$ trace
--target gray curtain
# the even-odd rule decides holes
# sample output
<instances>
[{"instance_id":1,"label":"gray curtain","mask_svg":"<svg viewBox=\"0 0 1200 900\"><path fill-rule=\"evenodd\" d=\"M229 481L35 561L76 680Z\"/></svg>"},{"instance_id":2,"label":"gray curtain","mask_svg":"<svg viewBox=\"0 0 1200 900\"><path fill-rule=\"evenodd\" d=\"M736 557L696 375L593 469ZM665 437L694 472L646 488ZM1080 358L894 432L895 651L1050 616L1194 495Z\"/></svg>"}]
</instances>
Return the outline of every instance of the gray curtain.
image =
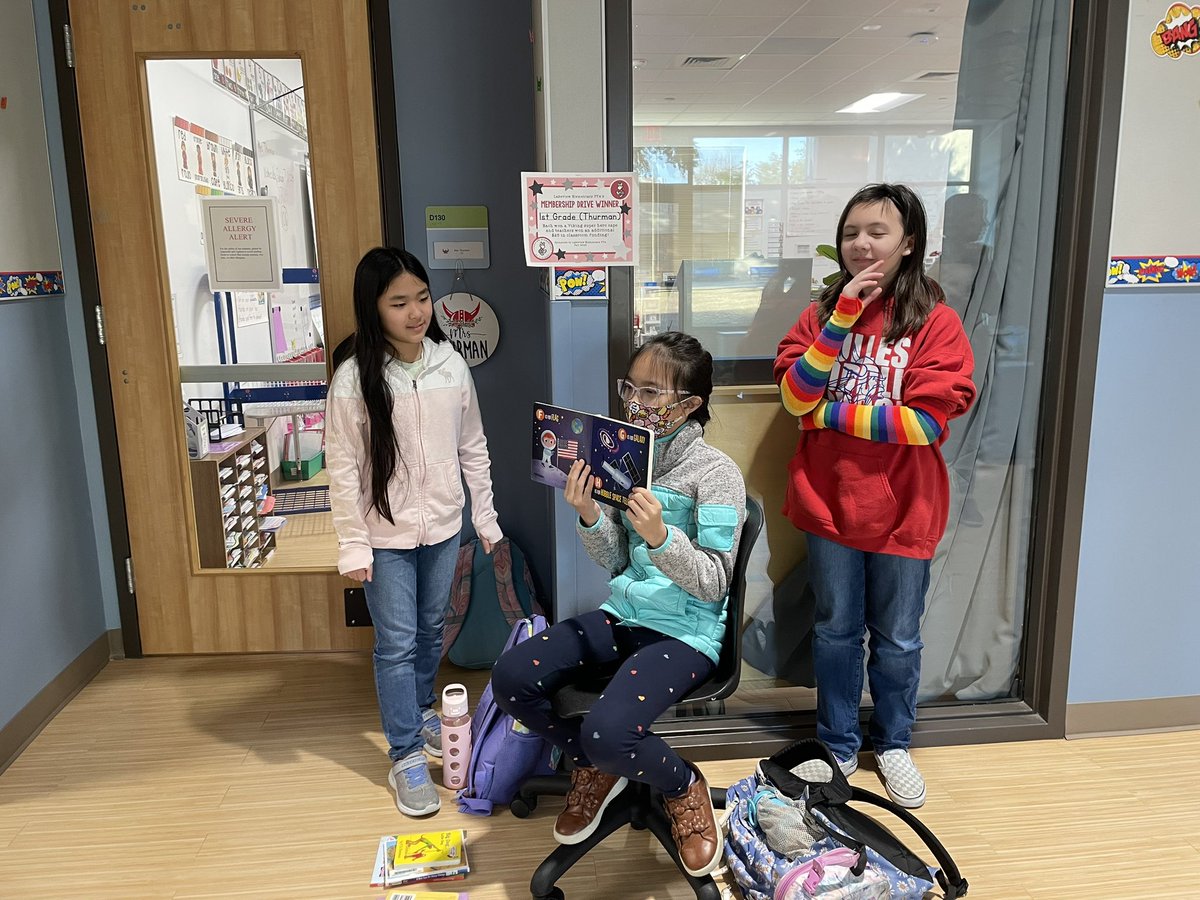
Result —
<instances>
[{"instance_id":1,"label":"gray curtain","mask_svg":"<svg viewBox=\"0 0 1200 900\"><path fill-rule=\"evenodd\" d=\"M954 423L944 449L951 480L951 511L947 532L934 559L923 634L925 643L920 697L979 700L1010 696L1017 676L1026 601L1041 389L1064 110L1070 4L1065 0L972 0L968 8L959 73L956 126L975 128L972 191L984 199L988 215L982 235L948 234L943 280L951 302L961 314L975 353L978 399L968 415ZM967 248L955 259L952 252L956 244Z\"/></svg>"}]
</instances>

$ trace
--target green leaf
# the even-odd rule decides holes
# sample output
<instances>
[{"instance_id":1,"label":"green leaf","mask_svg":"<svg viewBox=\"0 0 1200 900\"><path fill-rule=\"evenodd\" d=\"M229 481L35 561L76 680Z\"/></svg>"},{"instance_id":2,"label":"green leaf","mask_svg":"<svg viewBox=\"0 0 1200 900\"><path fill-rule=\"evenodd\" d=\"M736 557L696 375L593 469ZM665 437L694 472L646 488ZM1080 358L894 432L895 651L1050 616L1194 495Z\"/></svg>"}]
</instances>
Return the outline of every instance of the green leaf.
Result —
<instances>
[{"instance_id":1,"label":"green leaf","mask_svg":"<svg viewBox=\"0 0 1200 900\"><path fill-rule=\"evenodd\" d=\"M836 250L832 245L824 244L819 244L816 249L817 255L837 263L838 259ZM824 277L823 282L827 287L832 285L838 281L840 277L840 271L828 275Z\"/></svg>"}]
</instances>

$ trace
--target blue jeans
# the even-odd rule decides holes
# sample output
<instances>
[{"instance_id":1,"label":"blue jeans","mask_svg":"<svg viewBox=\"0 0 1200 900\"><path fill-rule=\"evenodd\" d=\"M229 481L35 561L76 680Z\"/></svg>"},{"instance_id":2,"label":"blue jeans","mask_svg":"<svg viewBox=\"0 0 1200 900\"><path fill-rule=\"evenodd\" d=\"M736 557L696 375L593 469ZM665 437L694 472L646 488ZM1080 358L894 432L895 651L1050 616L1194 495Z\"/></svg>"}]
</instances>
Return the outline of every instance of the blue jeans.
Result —
<instances>
[{"instance_id":1,"label":"blue jeans","mask_svg":"<svg viewBox=\"0 0 1200 900\"><path fill-rule=\"evenodd\" d=\"M863 675L864 631L868 636L869 660L865 670L874 707L869 723L869 733L876 752L909 747L916 709L922 647L920 627L930 576L930 561L857 550L807 534L810 579L816 600L813 649L817 696L817 736L842 760L857 754L862 742L859 714Z\"/></svg>"},{"instance_id":2,"label":"blue jeans","mask_svg":"<svg viewBox=\"0 0 1200 900\"><path fill-rule=\"evenodd\" d=\"M378 700L384 733L389 745L389 755L393 762L421 750L424 744L421 733L423 711L432 707L435 701L434 687L441 656L444 627L459 547L459 535L440 543L407 550L375 549L372 580L363 584L375 635L373 658Z\"/></svg>"}]
</instances>

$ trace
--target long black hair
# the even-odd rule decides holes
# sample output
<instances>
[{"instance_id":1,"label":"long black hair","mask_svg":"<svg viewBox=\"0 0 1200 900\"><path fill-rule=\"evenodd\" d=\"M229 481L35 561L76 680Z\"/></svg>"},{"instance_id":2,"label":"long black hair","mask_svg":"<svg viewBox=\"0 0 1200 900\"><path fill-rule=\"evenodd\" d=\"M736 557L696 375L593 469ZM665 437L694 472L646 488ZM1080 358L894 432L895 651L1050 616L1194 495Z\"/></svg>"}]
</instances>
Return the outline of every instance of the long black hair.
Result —
<instances>
[{"instance_id":1,"label":"long black hair","mask_svg":"<svg viewBox=\"0 0 1200 900\"><path fill-rule=\"evenodd\" d=\"M384 518L394 523L387 489L400 460L399 449L392 418L393 395L385 377L385 368L394 355L394 350L383 329L377 303L396 277L408 272L428 286L429 279L425 269L417 258L403 249L377 246L366 253L356 268L353 292L356 332L353 336L353 348L359 374L361 392L368 416L370 478L372 507ZM426 335L436 343L446 339L432 310ZM335 358L343 348L340 344L335 353Z\"/></svg>"},{"instance_id":2,"label":"long black hair","mask_svg":"<svg viewBox=\"0 0 1200 900\"><path fill-rule=\"evenodd\" d=\"M818 301L819 320L822 327L827 323L840 296L851 278L842 256L842 234L850 211L857 206L887 202L895 207L903 224L904 238L912 240L911 252L903 257L892 287L893 301L883 338L890 342L919 331L938 302L944 302L944 294L939 285L925 274L923 263L926 249L927 221L924 206L914 191L906 185L883 183L868 185L858 191L847 204L838 221L835 243L840 270L840 278L824 290Z\"/></svg>"},{"instance_id":3,"label":"long black hair","mask_svg":"<svg viewBox=\"0 0 1200 900\"><path fill-rule=\"evenodd\" d=\"M673 389L699 398L703 403L688 415L688 420L698 422L703 428L711 418L709 401L713 388L713 358L695 337L678 331L660 333L648 338L630 359L629 370L643 353L650 353L653 361L663 374L665 383Z\"/></svg>"}]
</instances>

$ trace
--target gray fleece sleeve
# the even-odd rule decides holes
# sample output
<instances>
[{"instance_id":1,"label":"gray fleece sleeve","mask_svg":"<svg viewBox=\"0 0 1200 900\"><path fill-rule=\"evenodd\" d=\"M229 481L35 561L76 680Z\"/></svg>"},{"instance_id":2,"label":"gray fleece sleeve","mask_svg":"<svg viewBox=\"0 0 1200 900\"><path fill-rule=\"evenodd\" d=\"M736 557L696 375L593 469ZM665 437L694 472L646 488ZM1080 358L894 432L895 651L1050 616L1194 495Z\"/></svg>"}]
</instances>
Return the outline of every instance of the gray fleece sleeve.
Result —
<instances>
[{"instance_id":1,"label":"gray fleece sleeve","mask_svg":"<svg viewBox=\"0 0 1200 900\"><path fill-rule=\"evenodd\" d=\"M650 550L651 561L673 582L695 597L706 602L721 602L728 592L745 516L745 488L742 474L734 463L726 458L715 465L699 479L696 498L697 538L690 541L684 532L674 526L668 526L668 538L661 547Z\"/></svg>"},{"instance_id":2,"label":"gray fleece sleeve","mask_svg":"<svg viewBox=\"0 0 1200 900\"><path fill-rule=\"evenodd\" d=\"M609 507L597 503L600 513L600 518L593 526L588 527L576 516L576 528L585 549L591 559L614 576L625 570L629 563L628 546L628 534L619 519L619 513Z\"/></svg>"}]
</instances>

